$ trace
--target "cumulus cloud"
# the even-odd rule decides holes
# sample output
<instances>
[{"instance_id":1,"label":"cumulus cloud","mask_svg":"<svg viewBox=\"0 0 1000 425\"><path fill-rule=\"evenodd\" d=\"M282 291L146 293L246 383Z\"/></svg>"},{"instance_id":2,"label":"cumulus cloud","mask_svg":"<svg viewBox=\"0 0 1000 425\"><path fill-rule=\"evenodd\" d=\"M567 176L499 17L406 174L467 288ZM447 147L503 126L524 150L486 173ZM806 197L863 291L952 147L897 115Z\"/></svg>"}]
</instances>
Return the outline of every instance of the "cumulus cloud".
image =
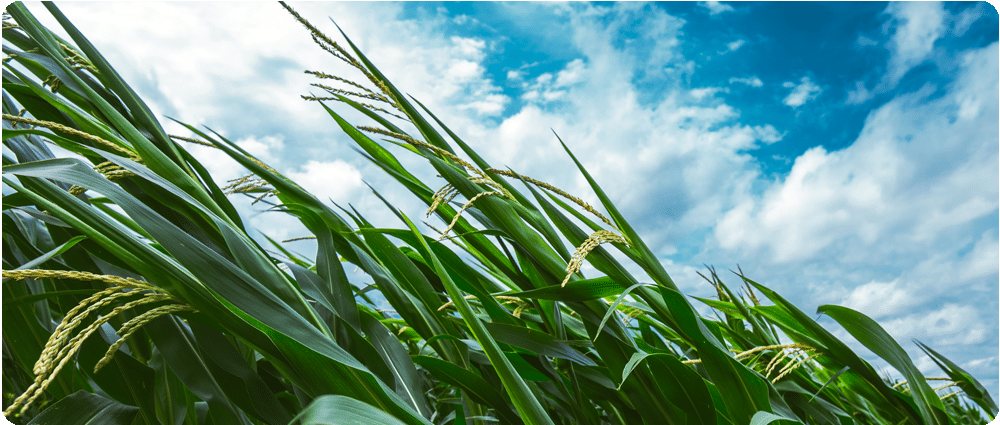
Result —
<instances>
[{"instance_id":1,"label":"cumulus cloud","mask_svg":"<svg viewBox=\"0 0 1000 425\"><path fill-rule=\"evenodd\" d=\"M874 97L873 93L867 89L862 81L855 81L855 87L853 90L849 90L847 99L845 103L850 105L861 104L869 100Z\"/></svg>"},{"instance_id":2,"label":"cumulus cloud","mask_svg":"<svg viewBox=\"0 0 1000 425\"><path fill-rule=\"evenodd\" d=\"M911 290L900 284L898 279L891 282L880 282L874 281L854 288L847 297L843 299L840 305L857 310L875 319L902 313L908 308L914 306L917 301Z\"/></svg>"},{"instance_id":3,"label":"cumulus cloud","mask_svg":"<svg viewBox=\"0 0 1000 425\"><path fill-rule=\"evenodd\" d=\"M485 40L452 36L451 40L458 52L462 55L467 57L481 59L484 55L483 51L486 46Z\"/></svg>"},{"instance_id":4,"label":"cumulus cloud","mask_svg":"<svg viewBox=\"0 0 1000 425\"><path fill-rule=\"evenodd\" d=\"M786 133L782 132L779 133L777 129L770 124L768 124L761 126L753 126L752 128L755 139L767 144L772 144L782 140Z\"/></svg>"},{"instance_id":5,"label":"cumulus cloud","mask_svg":"<svg viewBox=\"0 0 1000 425\"><path fill-rule=\"evenodd\" d=\"M727 4L723 4L718 1L707 1L703 2L699 2L698 4L703 7L709 10L710 15L715 15L720 13L733 11L735 9L733 7Z\"/></svg>"},{"instance_id":6,"label":"cumulus cloud","mask_svg":"<svg viewBox=\"0 0 1000 425\"><path fill-rule=\"evenodd\" d=\"M523 100L531 102L546 103L556 101L562 99L567 93L566 89L579 83L586 77L587 67L582 59L578 58L570 62L561 70L554 74L550 73L544 73L536 77L532 81L521 83L525 93L521 96Z\"/></svg>"},{"instance_id":7,"label":"cumulus cloud","mask_svg":"<svg viewBox=\"0 0 1000 425\"><path fill-rule=\"evenodd\" d=\"M802 77L799 83L789 82L783 83L783 87L792 89L790 93L783 99L783 103L793 108L796 108L803 105L807 102L816 98L822 91L820 87L811 81L809 77Z\"/></svg>"},{"instance_id":8,"label":"cumulus cloud","mask_svg":"<svg viewBox=\"0 0 1000 425\"><path fill-rule=\"evenodd\" d=\"M714 96L717 92L718 93L722 92L727 93L729 92L728 88L716 87L707 87L703 88L699 88L690 90L689 95L694 99L700 101L708 97Z\"/></svg>"},{"instance_id":9,"label":"cumulus cloud","mask_svg":"<svg viewBox=\"0 0 1000 425\"><path fill-rule=\"evenodd\" d=\"M963 262L958 269L955 275L959 281L967 281L990 276L996 273L1000 268L1000 246L996 232L989 231L983 233L980 237L974 244L972 248L963 258Z\"/></svg>"},{"instance_id":10,"label":"cumulus cloud","mask_svg":"<svg viewBox=\"0 0 1000 425\"><path fill-rule=\"evenodd\" d=\"M960 36L977 20L984 16L986 6L979 4L968 7L954 16L944 9L941 2L898 2L889 4L883 13L888 17L883 30L892 34L884 45L889 54L884 73L878 77L878 81L870 88L860 81L855 82L856 87L849 90L846 104L861 104L880 94L894 89L911 69L927 61L936 61L935 44L938 40L947 35ZM873 46L879 44L863 35L857 40L860 46Z\"/></svg>"},{"instance_id":11,"label":"cumulus cloud","mask_svg":"<svg viewBox=\"0 0 1000 425\"><path fill-rule=\"evenodd\" d=\"M884 12L891 16L895 31L888 44L891 54L887 68L887 73L883 82L889 88L895 87L906 73L915 66L929 58L933 50L935 41L940 38L945 30L945 13L942 3L934 2L905 2L901 3L890 3Z\"/></svg>"},{"instance_id":12,"label":"cumulus cloud","mask_svg":"<svg viewBox=\"0 0 1000 425\"><path fill-rule=\"evenodd\" d=\"M925 252L957 231L968 231L970 224L997 211L997 114L997 54L994 45L966 53L960 74L941 97L930 98L933 88L897 97L870 114L857 141L843 149L831 152L820 146L810 149L796 159L789 175L766 190L760 199L749 198L723 216L714 232L721 246L730 249L739 247L768 248L777 263L817 257L826 248L852 246L847 252L881 252L883 247L891 246L898 252ZM991 238L976 244L985 262L976 269L996 271L993 262L985 260L995 249Z\"/></svg>"},{"instance_id":13,"label":"cumulus cloud","mask_svg":"<svg viewBox=\"0 0 1000 425\"><path fill-rule=\"evenodd\" d=\"M364 185L359 171L352 165L342 160L338 159L333 161L308 161L300 169L287 173L287 177L315 195L322 201L327 202L331 200L340 205L345 205L349 202L353 202L356 194Z\"/></svg>"},{"instance_id":14,"label":"cumulus cloud","mask_svg":"<svg viewBox=\"0 0 1000 425\"><path fill-rule=\"evenodd\" d=\"M763 82L758 77L754 76L753 77L739 78L730 78L729 81L730 84L736 83L740 83L752 87L758 87L758 88L763 86Z\"/></svg>"},{"instance_id":15,"label":"cumulus cloud","mask_svg":"<svg viewBox=\"0 0 1000 425\"><path fill-rule=\"evenodd\" d=\"M742 47L746 42L746 40L740 39L735 41L728 43L727 44L728 51L735 51Z\"/></svg>"},{"instance_id":16,"label":"cumulus cloud","mask_svg":"<svg viewBox=\"0 0 1000 425\"><path fill-rule=\"evenodd\" d=\"M994 372L997 370L998 358L996 355L991 357L981 358L972 360L962 364L961 367L967 370L975 370L983 368L988 369Z\"/></svg>"},{"instance_id":17,"label":"cumulus cloud","mask_svg":"<svg viewBox=\"0 0 1000 425\"><path fill-rule=\"evenodd\" d=\"M980 309L972 305L958 305L949 303L937 309L903 316L892 320L884 321L882 326L898 340L905 340L918 335L931 339L924 342L934 346L945 346L961 344L965 345L978 344L984 342L990 327L981 320Z\"/></svg>"}]
</instances>

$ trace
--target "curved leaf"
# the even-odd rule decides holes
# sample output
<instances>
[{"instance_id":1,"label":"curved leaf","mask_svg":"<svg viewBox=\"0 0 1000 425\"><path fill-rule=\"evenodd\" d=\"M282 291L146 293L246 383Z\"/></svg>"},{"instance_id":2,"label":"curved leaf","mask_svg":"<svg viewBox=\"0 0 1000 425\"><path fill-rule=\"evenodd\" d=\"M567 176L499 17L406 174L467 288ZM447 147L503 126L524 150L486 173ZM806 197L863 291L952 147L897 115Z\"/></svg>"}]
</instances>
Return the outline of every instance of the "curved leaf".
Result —
<instances>
[{"instance_id":1,"label":"curved leaf","mask_svg":"<svg viewBox=\"0 0 1000 425\"><path fill-rule=\"evenodd\" d=\"M524 423L521 419L509 405L500 392L481 377L473 372L446 361L437 358L425 356L413 356L414 363L424 368L437 378L461 389L477 402L493 408L504 423L515 424Z\"/></svg>"},{"instance_id":2,"label":"curved leaf","mask_svg":"<svg viewBox=\"0 0 1000 425\"><path fill-rule=\"evenodd\" d=\"M347 397L336 395L324 395L316 398L292 420L289 425L370 425L374 424L393 425L405 425L405 423L381 410L360 401Z\"/></svg>"},{"instance_id":3,"label":"curved leaf","mask_svg":"<svg viewBox=\"0 0 1000 425\"><path fill-rule=\"evenodd\" d=\"M983 386L973 377L950 360L918 341L914 341L918 346L934 360L959 387L990 416L994 416L1000 414L1000 410L995 402Z\"/></svg>"},{"instance_id":4,"label":"curved leaf","mask_svg":"<svg viewBox=\"0 0 1000 425\"><path fill-rule=\"evenodd\" d=\"M788 424L788 423L797 424L801 425L801 422L793 421L782 416L767 412L761 411L756 413L755 413L753 417L751 418L750 425L767 425L773 422L778 421Z\"/></svg>"},{"instance_id":5,"label":"curved leaf","mask_svg":"<svg viewBox=\"0 0 1000 425\"><path fill-rule=\"evenodd\" d=\"M594 361L581 354L564 342L557 340L549 334L524 327L511 325L492 323L483 323L489 332L497 341L527 350L533 353L570 360L585 366L598 366Z\"/></svg>"},{"instance_id":6,"label":"curved leaf","mask_svg":"<svg viewBox=\"0 0 1000 425\"><path fill-rule=\"evenodd\" d=\"M513 297L558 301L587 301L619 294L626 288L608 276L568 282L565 286L553 285L527 291L502 293L502 295Z\"/></svg>"},{"instance_id":7,"label":"curved leaf","mask_svg":"<svg viewBox=\"0 0 1000 425\"><path fill-rule=\"evenodd\" d=\"M899 371L906 379L913 395L914 400L924 421L929 424L939 425L950 423L944 410L944 405L928 384L905 351L878 323L861 313L846 307L831 305L823 305L818 308L818 312L826 314L835 320L860 342Z\"/></svg>"},{"instance_id":8,"label":"curved leaf","mask_svg":"<svg viewBox=\"0 0 1000 425\"><path fill-rule=\"evenodd\" d=\"M61 399L30 421L27 425L46 425L50 424L71 425L129 425L140 409L130 406L81 390Z\"/></svg>"}]
</instances>

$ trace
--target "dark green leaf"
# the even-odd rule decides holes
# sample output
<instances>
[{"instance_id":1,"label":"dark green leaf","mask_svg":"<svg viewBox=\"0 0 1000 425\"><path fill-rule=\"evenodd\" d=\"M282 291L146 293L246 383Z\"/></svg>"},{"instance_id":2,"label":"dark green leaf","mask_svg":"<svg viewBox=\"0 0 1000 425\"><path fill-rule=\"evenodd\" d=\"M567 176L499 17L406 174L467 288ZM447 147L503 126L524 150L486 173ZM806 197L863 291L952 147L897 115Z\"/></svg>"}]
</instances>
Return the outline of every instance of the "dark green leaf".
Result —
<instances>
[{"instance_id":1,"label":"dark green leaf","mask_svg":"<svg viewBox=\"0 0 1000 425\"><path fill-rule=\"evenodd\" d=\"M28 425L46 425L50 424L69 425L129 425L138 412L138 408L125 405L85 391L78 391L56 402L32 420Z\"/></svg>"}]
</instances>

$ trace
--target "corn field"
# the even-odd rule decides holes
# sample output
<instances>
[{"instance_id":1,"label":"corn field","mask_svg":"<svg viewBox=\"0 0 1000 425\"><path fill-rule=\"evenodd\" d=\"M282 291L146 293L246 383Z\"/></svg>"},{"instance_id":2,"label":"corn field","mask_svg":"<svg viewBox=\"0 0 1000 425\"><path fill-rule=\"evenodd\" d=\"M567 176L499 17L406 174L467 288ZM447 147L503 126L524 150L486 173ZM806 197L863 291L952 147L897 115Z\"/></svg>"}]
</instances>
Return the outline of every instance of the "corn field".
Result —
<instances>
[{"instance_id":1,"label":"corn field","mask_svg":"<svg viewBox=\"0 0 1000 425\"><path fill-rule=\"evenodd\" d=\"M182 123L188 134L166 134L158 119L101 54L51 2L44 5L71 38L66 41L45 27L19 2L8 6L3 21L3 404L5 417L14 424L460 424L830 424L985 424L999 409L980 382L928 346L916 343L940 368L940 374L926 378L899 344L874 320L842 306L824 305L818 309L906 378L892 383L812 317L748 275L706 269L703 278L718 291L715 299L692 298L681 293L658 259L572 153L572 140L560 140L568 161L558 166L579 170L601 203L592 207L577 196L513 170L495 168L418 101L405 95L343 34L339 43L282 2L320 48L309 54L331 55L356 70L356 79L311 70L325 96L302 96L329 114L329 131L346 133L361 154L427 205L428 211L403 211L384 203L399 220L396 228L375 228L358 210L329 205L218 133ZM299 220L317 246L316 258L302 258L275 240L254 240L230 199L245 196ZM246 176L220 185L185 148L195 143L221 150L246 169ZM421 182L396 156L418 156L441 178ZM449 224L435 235L421 234L412 215L427 213ZM612 253L642 268L652 282L639 281ZM371 280L371 286L351 285L346 274L356 268ZM340 113L355 110L370 119L366 126L348 123ZM692 303L703 303L715 311L713 318L699 314ZM579 268L586 262L601 274L584 277ZM380 310L374 298L387 300L392 310ZM56 158L49 145L73 154Z\"/></svg>"}]
</instances>

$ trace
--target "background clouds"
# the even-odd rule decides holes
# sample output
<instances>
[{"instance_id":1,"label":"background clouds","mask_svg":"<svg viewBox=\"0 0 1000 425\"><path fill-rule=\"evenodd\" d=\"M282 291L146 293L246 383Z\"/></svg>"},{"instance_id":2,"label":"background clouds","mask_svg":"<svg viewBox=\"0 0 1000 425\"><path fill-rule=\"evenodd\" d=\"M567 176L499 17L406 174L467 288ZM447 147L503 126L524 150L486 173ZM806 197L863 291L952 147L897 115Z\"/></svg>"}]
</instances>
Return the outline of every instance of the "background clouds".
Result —
<instances>
[{"instance_id":1,"label":"background clouds","mask_svg":"<svg viewBox=\"0 0 1000 425\"><path fill-rule=\"evenodd\" d=\"M917 338L966 368L998 395L998 178L998 76L997 13L984 4L896 3L839 9L833 4L704 4L463 3L304 3L291 6L333 37L337 33L330 16L399 88L416 97L491 162L548 182L595 204L596 200L552 135L557 131L655 251L680 287L693 296L715 294L695 273L704 264L742 270L810 312L823 303L843 304L876 318L906 348L925 372L941 374L908 339ZM376 224L399 225L364 185L366 181L411 216L426 209L357 154L319 105L301 100L300 94L320 94L306 68L358 79L359 75L312 45L307 32L275 3L67 3L59 6L106 55L156 113L217 130L318 195L344 206L350 203ZM300 236L295 221L248 205L240 204L251 225L277 239ZM190 146L221 181L243 174L235 164L209 148ZM433 172L406 154L398 157L424 180L434 182ZM367 124L363 117L338 107L354 124ZM313 252L309 241L289 245L304 253ZM170 134L188 134L163 118ZM37 3L28 7L41 17L47 15ZM848 338L831 320L818 320ZM896 377L888 364L873 363Z\"/></svg>"}]
</instances>

